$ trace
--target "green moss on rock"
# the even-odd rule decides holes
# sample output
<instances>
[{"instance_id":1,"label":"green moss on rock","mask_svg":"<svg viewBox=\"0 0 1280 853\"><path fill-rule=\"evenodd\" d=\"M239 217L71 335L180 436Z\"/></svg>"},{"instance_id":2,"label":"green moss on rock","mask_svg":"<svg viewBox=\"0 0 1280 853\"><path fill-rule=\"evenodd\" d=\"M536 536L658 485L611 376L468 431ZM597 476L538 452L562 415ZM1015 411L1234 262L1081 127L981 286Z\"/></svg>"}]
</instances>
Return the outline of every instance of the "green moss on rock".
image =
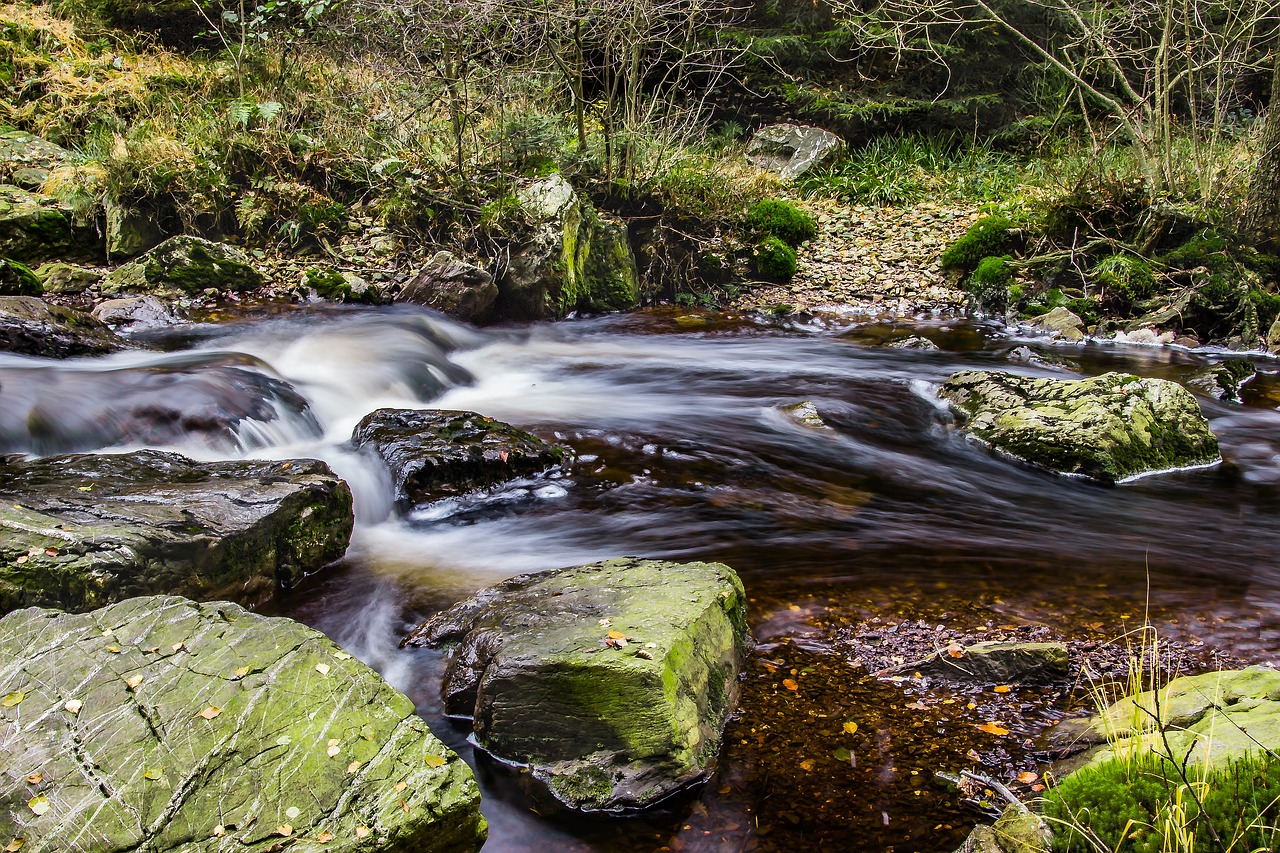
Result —
<instances>
[{"instance_id":1,"label":"green moss on rock","mask_svg":"<svg viewBox=\"0 0 1280 853\"><path fill-rule=\"evenodd\" d=\"M177 236L169 239L137 259L114 270L103 279L102 292L113 296L118 293L194 295L208 289L237 292L258 288L263 282L262 275L255 269L245 253L233 247L190 236Z\"/></svg>"}]
</instances>

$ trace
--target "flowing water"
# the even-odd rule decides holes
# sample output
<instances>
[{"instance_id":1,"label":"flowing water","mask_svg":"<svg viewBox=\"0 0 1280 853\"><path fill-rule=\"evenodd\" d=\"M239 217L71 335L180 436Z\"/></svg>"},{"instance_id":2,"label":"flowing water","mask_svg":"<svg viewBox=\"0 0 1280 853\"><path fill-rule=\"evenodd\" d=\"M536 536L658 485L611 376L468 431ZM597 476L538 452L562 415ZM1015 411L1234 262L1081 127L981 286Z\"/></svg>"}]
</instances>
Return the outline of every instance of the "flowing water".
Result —
<instances>
[{"instance_id":1,"label":"flowing water","mask_svg":"<svg viewBox=\"0 0 1280 853\"><path fill-rule=\"evenodd\" d=\"M312 456L326 459L354 488L358 523L347 559L269 609L312 624L372 665L413 698L434 729L477 768L492 833L486 850L950 850L976 818L929 778L985 759L1032 768L1037 755L1028 737L1050 722L1033 694L996 708L971 700L924 709L907 688L867 676L838 642L841 631L862 620L979 628L993 620L1074 635L1085 625L1106 633L1148 613L1170 635L1256 659L1272 655L1280 632L1280 364L1263 358L1243 406L1202 399L1227 461L1216 468L1155 476L1111 488L1048 474L995 458L957 432L933 391L955 369L992 368L1056 375L1008 358L1019 342L1000 329L948 319L893 325L855 318L751 319L665 311L508 330L477 331L416 310L317 311L179 329L151 339L158 350L63 362L0 355L0 451L37 453L163 446L200 458ZM509 575L623 555L724 561L746 581L757 648L744 682L742 710L727 730L720 771L711 783L642 818L556 816L525 795L520 778L468 747L462 727L443 719L434 686L442 666L439 652L396 649L405 630L429 613ZM567 471L395 514L385 471L343 447L354 425L373 408L427 406L475 410L571 446L578 458ZM1114 370L1178 379L1226 355L1100 344L1050 348L1082 375ZM780 408L811 400L831 429L805 428ZM924 351L881 346L910 333L928 336L942 349ZM998 744L974 725L999 713L1014 732ZM788 672L800 690L778 687Z\"/></svg>"}]
</instances>

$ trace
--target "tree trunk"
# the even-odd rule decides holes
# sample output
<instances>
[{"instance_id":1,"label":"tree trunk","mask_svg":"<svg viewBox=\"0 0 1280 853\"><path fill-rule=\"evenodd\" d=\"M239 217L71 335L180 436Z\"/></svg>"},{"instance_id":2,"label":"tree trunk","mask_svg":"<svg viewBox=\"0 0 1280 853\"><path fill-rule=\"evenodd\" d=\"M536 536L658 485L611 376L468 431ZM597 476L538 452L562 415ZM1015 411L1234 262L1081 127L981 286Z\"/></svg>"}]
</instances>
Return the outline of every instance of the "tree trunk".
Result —
<instances>
[{"instance_id":1,"label":"tree trunk","mask_svg":"<svg viewBox=\"0 0 1280 853\"><path fill-rule=\"evenodd\" d=\"M1280 46L1277 45L1270 99L1261 137L1259 154L1250 183L1243 223L1244 231L1262 245L1280 245Z\"/></svg>"}]
</instances>

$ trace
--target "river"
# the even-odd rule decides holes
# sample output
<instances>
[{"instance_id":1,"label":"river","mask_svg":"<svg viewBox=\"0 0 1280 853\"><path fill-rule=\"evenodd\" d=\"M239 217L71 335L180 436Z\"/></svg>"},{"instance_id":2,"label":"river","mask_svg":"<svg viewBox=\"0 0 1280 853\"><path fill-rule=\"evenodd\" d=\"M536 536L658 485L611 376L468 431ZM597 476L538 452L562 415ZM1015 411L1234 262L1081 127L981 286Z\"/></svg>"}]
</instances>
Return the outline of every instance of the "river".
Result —
<instances>
[{"instance_id":1,"label":"river","mask_svg":"<svg viewBox=\"0 0 1280 853\"><path fill-rule=\"evenodd\" d=\"M866 619L976 629L993 620L1069 635L1113 633L1147 614L1168 636L1260 660L1275 652L1280 623L1280 363L1262 357L1242 405L1201 399L1227 461L1216 468L1148 477L1113 488L1055 476L996 458L955 429L933 391L953 371L974 367L1063 376L1119 370L1179 380L1225 354L1126 345L1030 343L1071 363L1067 373L1009 360L1020 341L1002 328L948 318L891 324L858 317L749 318L669 310L481 332L426 313L400 309L331 309L267 315L152 334L158 350L63 362L0 355L0 450L38 453L158 446L203 458L315 456L327 460L355 491L358 523L347 558L267 610L292 616L325 632L409 694L436 731L477 767L491 829L488 853L528 850L951 850L976 818L928 779L989 751L1007 766L1035 767L1034 721L1049 713L1033 696L990 712L1029 717L1003 745L973 730L987 707L916 713L911 694L854 666L840 638ZM406 629L431 612L509 575L623 555L726 561L746 581L758 650L743 687L743 712L729 727L720 773L710 784L641 819L534 814L514 774L473 753L462 727L443 718L435 688L441 653L395 648ZM569 471L395 514L385 473L342 446L361 416L383 406L471 409L573 447L578 458ZM861 764L831 759L843 719L862 719ZM801 401L813 401L830 429L806 428L780 410ZM894 349L881 344L912 334L929 337L939 350ZM803 689L778 692L779 666L792 670Z\"/></svg>"}]
</instances>

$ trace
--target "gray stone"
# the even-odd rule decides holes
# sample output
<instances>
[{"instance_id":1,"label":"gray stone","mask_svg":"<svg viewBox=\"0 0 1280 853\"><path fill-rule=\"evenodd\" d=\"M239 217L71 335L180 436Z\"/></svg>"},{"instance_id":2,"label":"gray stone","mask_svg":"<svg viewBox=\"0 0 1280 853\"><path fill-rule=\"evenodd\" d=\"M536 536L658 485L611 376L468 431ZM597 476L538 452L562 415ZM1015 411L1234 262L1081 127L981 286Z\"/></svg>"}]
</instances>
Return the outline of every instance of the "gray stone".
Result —
<instances>
[{"instance_id":1,"label":"gray stone","mask_svg":"<svg viewBox=\"0 0 1280 853\"><path fill-rule=\"evenodd\" d=\"M14 612L0 620L0 693L21 701L0 709L0 739L4 745L4 772L0 774L0 839L22 839L23 853L179 853L385 850L394 853L468 853L479 849L487 834L474 777L465 764L430 732L409 699L318 632L287 619L262 617L227 602L200 604L172 595L133 599L80 616L34 608Z\"/></svg>"},{"instance_id":2,"label":"gray stone","mask_svg":"<svg viewBox=\"0 0 1280 853\"><path fill-rule=\"evenodd\" d=\"M993 826L977 826L956 853L1047 853L1051 850L1052 834L1046 822L1022 805L1010 803Z\"/></svg>"},{"instance_id":3,"label":"gray stone","mask_svg":"<svg viewBox=\"0 0 1280 853\"><path fill-rule=\"evenodd\" d=\"M981 642L965 647L956 647L938 652L925 659L908 663L893 669L895 673L918 673L960 681L987 684L1000 684L1057 680L1065 678L1068 672L1068 651L1064 643L1041 642L1029 643L1007 642Z\"/></svg>"},{"instance_id":4,"label":"gray stone","mask_svg":"<svg viewBox=\"0 0 1280 853\"><path fill-rule=\"evenodd\" d=\"M96 270L62 262L51 262L42 265L35 270L35 274L40 278L46 292L60 294L80 294L102 280L103 274Z\"/></svg>"},{"instance_id":5,"label":"gray stone","mask_svg":"<svg viewBox=\"0 0 1280 853\"><path fill-rule=\"evenodd\" d=\"M499 759L529 765L531 774L567 806L585 810L640 808L708 775L726 721L736 701L737 679L748 644L743 586L733 570L721 564L616 559L595 564L517 577L431 618L404 641L411 644L454 642L442 690L447 713L472 716L476 742Z\"/></svg>"},{"instance_id":6,"label":"gray stone","mask_svg":"<svg viewBox=\"0 0 1280 853\"><path fill-rule=\"evenodd\" d=\"M137 259L112 271L102 280L102 293L112 295L123 293L173 295L196 295L208 289L238 292L256 288L263 284L262 275L253 266L249 256L238 248L190 236L177 236L167 240Z\"/></svg>"},{"instance_id":7,"label":"gray stone","mask_svg":"<svg viewBox=\"0 0 1280 853\"><path fill-rule=\"evenodd\" d=\"M427 306L467 322L480 322L486 318L498 295L498 288L490 274L481 268L462 261L449 252L442 251L435 254L420 273L398 294L397 301Z\"/></svg>"},{"instance_id":8,"label":"gray stone","mask_svg":"<svg viewBox=\"0 0 1280 853\"><path fill-rule=\"evenodd\" d=\"M885 345L888 348L925 351L936 351L940 348L929 339L919 336L912 336L910 337L890 342Z\"/></svg>"},{"instance_id":9,"label":"gray stone","mask_svg":"<svg viewBox=\"0 0 1280 853\"><path fill-rule=\"evenodd\" d=\"M938 392L965 419L965 429L1000 452L1053 471L1113 482L1146 473L1211 464L1221 460L1218 443L1194 398L1185 388L1171 381L1115 373L1079 380L1041 379L989 371L962 371L951 376Z\"/></svg>"},{"instance_id":10,"label":"gray stone","mask_svg":"<svg viewBox=\"0 0 1280 853\"><path fill-rule=\"evenodd\" d=\"M107 300L95 306L91 315L113 329L118 331L139 332L174 325L183 322L169 307L154 296L142 296Z\"/></svg>"},{"instance_id":11,"label":"gray stone","mask_svg":"<svg viewBox=\"0 0 1280 853\"><path fill-rule=\"evenodd\" d=\"M755 132L746 150L747 159L758 168L778 173L783 179L793 179L812 169L833 163L843 149L843 141L833 133L819 128L787 124L777 124L763 127Z\"/></svg>"},{"instance_id":12,"label":"gray stone","mask_svg":"<svg viewBox=\"0 0 1280 853\"><path fill-rule=\"evenodd\" d=\"M1035 329L1050 333L1053 337L1073 342L1083 340L1085 336L1083 329L1084 324L1082 319L1065 307L1058 307L1041 316L1028 321L1027 325Z\"/></svg>"},{"instance_id":13,"label":"gray stone","mask_svg":"<svg viewBox=\"0 0 1280 853\"><path fill-rule=\"evenodd\" d=\"M565 448L545 442L530 433L472 412L460 411L379 409L363 418L353 431L352 444L357 449L367 447L381 458L390 471L398 500L407 504L416 504L487 488L520 477L538 474L562 464L571 457Z\"/></svg>"},{"instance_id":14,"label":"gray stone","mask_svg":"<svg viewBox=\"0 0 1280 853\"><path fill-rule=\"evenodd\" d=\"M1277 317L1271 326L1267 334L1266 340L1267 352L1273 355L1280 355L1280 317Z\"/></svg>"},{"instance_id":15,"label":"gray stone","mask_svg":"<svg viewBox=\"0 0 1280 853\"><path fill-rule=\"evenodd\" d=\"M811 401L804 401L800 403L780 407L780 411L798 424L807 428L817 430L831 430L830 426L825 422L815 404Z\"/></svg>"},{"instance_id":16,"label":"gray stone","mask_svg":"<svg viewBox=\"0 0 1280 853\"><path fill-rule=\"evenodd\" d=\"M1240 401L1241 388L1256 377L1257 369L1250 361L1236 358L1199 370L1186 379L1185 384L1194 391L1213 398L1236 402Z\"/></svg>"},{"instance_id":17,"label":"gray stone","mask_svg":"<svg viewBox=\"0 0 1280 853\"><path fill-rule=\"evenodd\" d=\"M30 133L19 131L0 132L0 181L8 182L30 191L39 191L50 171L74 162L74 156L67 150Z\"/></svg>"},{"instance_id":18,"label":"gray stone","mask_svg":"<svg viewBox=\"0 0 1280 853\"><path fill-rule=\"evenodd\" d=\"M160 244L164 238L163 232L153 217L143 211L109 202L106 206L106 253L111 258L132 258Z\"/></svg>"},{"instance_id":19,"label":"gray stone","mask_svg":"<svg viewBox=\"0 0 1280 853\"><path fill-rule=\"evenodd\" d=\"M315 460L196 462L176 454L145 450L126 455L88 454L39 458L0 457L0 612L27 606L48 606L80 612L138 595L171 592L204 599L227 598L256 604L344 554L353 523L350 490L324 463Z\"/></svg>"},{"instance_id":20,"label":"gray stone","mask_svg":"<svg viewBox=\"0 0 1280 853\"><path fill-rule=\"evenodd\" d=\"M0 351L55 358L88 355L98 355L122 349L125 344L104 325L90 316L64 307L51 305L35 297L13 296L0 296Z\"/></svg>"},{"instance_id":21,"label":"gray stone","mask_svg":"<svg viewBox=\"0 0 1280 853\"><path fill-rule=\"evenodd\" d=\"M0 185L0 256L31 264L38 264L51 259L93 261L102 258L104 245L92 222L80 222L69 206L55 200L33 194L13 186Z\"/></svg>"}]
</instances>

